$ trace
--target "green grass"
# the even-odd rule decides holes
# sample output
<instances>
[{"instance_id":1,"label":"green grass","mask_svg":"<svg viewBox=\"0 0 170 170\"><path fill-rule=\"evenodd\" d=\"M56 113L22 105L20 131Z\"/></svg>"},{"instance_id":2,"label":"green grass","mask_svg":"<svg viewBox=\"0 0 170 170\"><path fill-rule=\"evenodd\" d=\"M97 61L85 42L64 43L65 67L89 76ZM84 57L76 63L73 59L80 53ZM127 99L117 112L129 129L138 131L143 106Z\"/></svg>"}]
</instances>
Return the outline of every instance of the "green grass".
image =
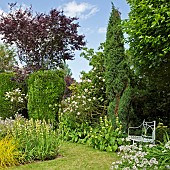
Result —
<instances>
[{"instance_id":1,"label":"green grass","mask_svg":"<svg viewBox=\"0 0 170 170\"><path fill-rule=\"evenodd\" d=\"M20 166L8 168L8 170L109 170L111 165L113 161L118 160L118 157L116 153L110 153L99 151L87 146L79 144L65 142L61 147L60 153L62 154L62 157L57 158L54 160L47 161L41 162L37 162Z\"/></svg>"}]
</instances>

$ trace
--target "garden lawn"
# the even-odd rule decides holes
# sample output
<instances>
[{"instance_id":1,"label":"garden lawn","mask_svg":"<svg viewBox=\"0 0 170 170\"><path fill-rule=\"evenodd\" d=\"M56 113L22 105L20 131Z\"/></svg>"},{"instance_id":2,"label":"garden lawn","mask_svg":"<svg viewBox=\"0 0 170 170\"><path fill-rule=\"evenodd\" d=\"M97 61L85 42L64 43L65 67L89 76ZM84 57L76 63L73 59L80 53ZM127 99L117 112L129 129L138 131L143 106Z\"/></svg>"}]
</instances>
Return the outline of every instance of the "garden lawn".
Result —
<instances>
[{"instance_id":1,"label":"garden lawn","mask_svg":"<svg viewBox=\"0 0 170 170\"><path fill-rule=\"evenodd\" d=\"M37 162L29 164L13 167L7 169L9 170L109 170L111 166L112 162L118 160L118 158L117 153L110 152L110 153L99 151L85 145L72 143L64 142L61 147L60 154L61 152L62 156L57 158L54 160L47 161L41 162Z\"/></svg>"}]
</instances>

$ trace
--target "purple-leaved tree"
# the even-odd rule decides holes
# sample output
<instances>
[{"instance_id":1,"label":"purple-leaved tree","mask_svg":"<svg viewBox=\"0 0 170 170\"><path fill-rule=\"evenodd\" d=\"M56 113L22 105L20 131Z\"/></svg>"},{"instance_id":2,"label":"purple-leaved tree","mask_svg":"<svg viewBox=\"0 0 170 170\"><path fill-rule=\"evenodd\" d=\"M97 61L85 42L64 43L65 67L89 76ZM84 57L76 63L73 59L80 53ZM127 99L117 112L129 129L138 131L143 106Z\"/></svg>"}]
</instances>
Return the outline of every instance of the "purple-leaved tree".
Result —
<instances>
[{"instance_id":1,"label":"purple-leaved tree","mask_svg":"<svg viewBox=\"0 0 170 170\"><path fill-rule=\"evenodd\" d=\"M41 13L34 13L31 7L24 9L20 6L18 8L16 4L10 4L10 9L9 13L0 15L0 34L2 34L4 43L6 43L10 45L14 44L17 48L18 55L21 62L25 62L26 66L30 67L34 70L41 69L51 69L56 68L62 66L65 60L70 60L74 59L74 50L80 50L85 44L84 35L79 35L77 30L80 24L76 23L77 18L66 17L62 11L57 11L56 9L52 9L49 14Z\"/></svg>"}]
</instances>

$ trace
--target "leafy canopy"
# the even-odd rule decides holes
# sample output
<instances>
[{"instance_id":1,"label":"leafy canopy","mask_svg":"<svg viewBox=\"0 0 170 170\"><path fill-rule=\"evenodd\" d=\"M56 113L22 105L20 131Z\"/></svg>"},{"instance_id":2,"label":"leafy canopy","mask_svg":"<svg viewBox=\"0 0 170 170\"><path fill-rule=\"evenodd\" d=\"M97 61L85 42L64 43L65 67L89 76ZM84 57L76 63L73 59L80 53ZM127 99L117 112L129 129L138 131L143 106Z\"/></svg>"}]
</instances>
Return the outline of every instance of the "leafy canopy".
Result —
<instances>
[{"instance_id":1,"label":"leafy canopy","mask_svg":"<svg viewBox=\"0 0 170 170\"><path fill-rule=\"evenodd\" d=\"M10 12L4 15L5 14L0 14L0 34L2 34L4 42L11 45L15 44L18 49L18 54L20 61L25 63L29 66L33 66L33 68L37 68L46 69L55 68L62 65L63 61L73 59L74 55L74 50L80 50L85 44L84 40L84 35L79 35L77 30L80 24L74 22L78 19L74 18L66 17L62 12L55 10L57 9L52 9L48 14L42 13L38 13L34 14L31 7L25 9L21 7L17 7L16 4L10 4Z\"/></svg>"},{"instance_id":2,"label":"leafy canopy","mask_svg":"<svg viewBox=\"0 0 170 170\"><path fill-rule=\"evenodd\" d=\"M136 71L138 70L143 73L145 73L149 70L155 69L156 67L168 62L168 59L170 55L170 48L169 44L170 40L170 4L168 0L127 0L130 6L131 10L129 14L129 19L124 22L124 30L128 35L128 40L130 47L130 49L134 63Z\"/></svg>"}]
</instances>

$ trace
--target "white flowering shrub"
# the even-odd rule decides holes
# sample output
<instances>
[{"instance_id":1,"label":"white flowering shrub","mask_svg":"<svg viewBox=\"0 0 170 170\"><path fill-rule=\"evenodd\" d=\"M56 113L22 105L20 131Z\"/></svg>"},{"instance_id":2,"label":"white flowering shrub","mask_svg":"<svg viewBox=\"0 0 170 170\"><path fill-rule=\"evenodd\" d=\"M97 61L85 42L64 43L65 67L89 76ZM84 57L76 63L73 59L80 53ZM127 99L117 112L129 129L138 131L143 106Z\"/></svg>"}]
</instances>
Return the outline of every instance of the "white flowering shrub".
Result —
<instances>
[{"instance_id":1,"label":"white flowering shrub","mask_svg":"<svg viewBox=\"0 0 170 170\"><path fill-rule=\"evenodd\" d=\"M107 101L105 84L104 73L104 57L103 52L97 52L95 53L92 49L88 50L86 49L84 53L81 54L85 57L85 58L89 60L89 64L93 67L92 68L88 73L82 72L81 82L73 84L70 88L72 91L72 96L65 99L62 103L62 109L63 107L62 114L68 115L66 116L68 117L74 117L74 121L81 123L88 121L90 124L99 123L99 119L100 117L104 117L105 114L106 116L107 106L108 102Z\"/></svg>"},{"instance_id":2,"label":"white flowering shrub","mask_svg":"<svg viewBox=\"0 0 170 170\"><path fill-rule=\"evenodd\" d=\"M13 113L18 113L24 109L27 108L27 95L23 94L21 90L18 88L16 89L15 89L12 91L6 92L5 95L5 100L9 100L11 103L11 109L15 112Z\"/></svg>"},{"instance_id":3,"label":"white flowering shrub","mask_svg":"<svg viewBox=\"0 0 170 170\"><path fill-rule=\"evenodd\" d=\"M120 150L119 154L121 158L120 157L120 161L113 162L111 168L111 170L116 170L114 169L123 170L148 170L152 169L154 170L159 169L163 170L168 169L170 169L170 141L169 141L164 145L144 145L146 146L138 145L140 146L132 145L120 146L119 149Z\"/></svg>"}]
</instances>

